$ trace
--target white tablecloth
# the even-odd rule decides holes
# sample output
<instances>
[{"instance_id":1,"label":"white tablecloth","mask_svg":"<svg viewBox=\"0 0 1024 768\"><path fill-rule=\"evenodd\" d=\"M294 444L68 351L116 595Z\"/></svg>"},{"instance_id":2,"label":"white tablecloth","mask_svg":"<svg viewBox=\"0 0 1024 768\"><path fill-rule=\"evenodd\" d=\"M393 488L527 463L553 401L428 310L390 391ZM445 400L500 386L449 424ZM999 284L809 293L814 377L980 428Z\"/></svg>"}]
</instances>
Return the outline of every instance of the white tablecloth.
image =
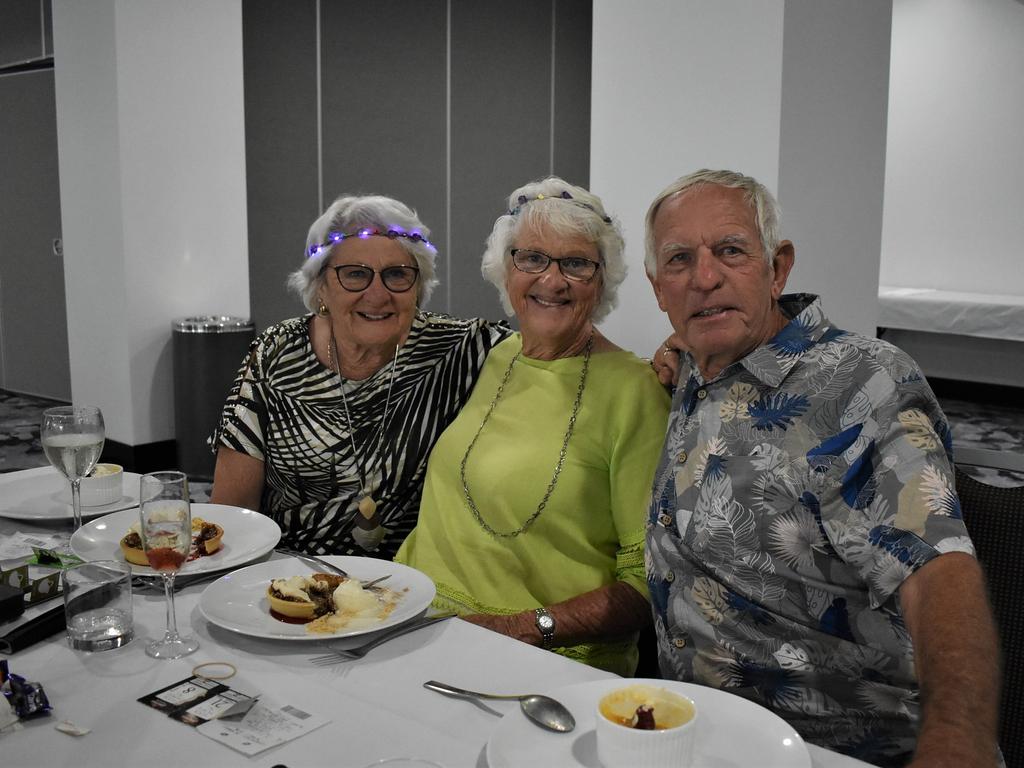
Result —
<instances>
[{"instance_id":1,"label":"white tablecloth","mask_svg":"<svg viewBox=\"0 0 1024 768\"><path fill-rule=\"evenodd\" d=\"M516 703L489 702L484 706L424 690L421 683L433 679L474 690L497 692L548 692L568 684L604 679L611 675L453 618L383 644L361 660L324 668L312 666L308 658L323 650L320 643L259 640L224 630L206 621L196 605L205 585L192 585L176 594L179 629L200 636L201 647L194 655L175 661L155 661L144 654L145 639L162 635L165 617L163 592L143 589L133 596L137 639L121 649L91 654L70 650L62 633L8 658L14 672L43 684L53 708L52 715L24 722L22 730L0 736L0 764L3 768L124 765L136 768L226 766L309 768L313 766L364 766L383 757L420 756L450 768L487 767L485 747L502 714L516 711ZM228 661L238 668L229 685L249 695L260 694L330 719L329 725L249 759L135 700L190 675L194 665L209 661ZM865 763L809 745L814 768L864 768ZM92 731L78 738L56 731L55 724L64 719ZM0 534L41 529L17 521L0 519Z\"/></svg>"}]
</instances>

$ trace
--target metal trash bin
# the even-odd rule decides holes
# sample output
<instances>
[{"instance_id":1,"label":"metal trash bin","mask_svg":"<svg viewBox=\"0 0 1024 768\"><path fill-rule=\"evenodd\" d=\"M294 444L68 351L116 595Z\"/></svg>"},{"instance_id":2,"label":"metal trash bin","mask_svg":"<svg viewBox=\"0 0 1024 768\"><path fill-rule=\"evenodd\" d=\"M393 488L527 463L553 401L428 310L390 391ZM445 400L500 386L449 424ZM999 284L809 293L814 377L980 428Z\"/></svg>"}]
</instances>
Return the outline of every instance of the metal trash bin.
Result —
<instances>
[{"instance_id":1,"label":"metal trash bin","mask_svg":"<svg viewBox=\"0 0 1024 768\"><path fill-rule=\"evenodd\" d=\"M172 323L173 351L174 416L178 467L191 478L212 479L216 457L210 450L207 440L217 424L225 401L242 362L255 335L254 325L249 319L227 316L201 316L175 319Z\"/></svg>"}]
</instances>

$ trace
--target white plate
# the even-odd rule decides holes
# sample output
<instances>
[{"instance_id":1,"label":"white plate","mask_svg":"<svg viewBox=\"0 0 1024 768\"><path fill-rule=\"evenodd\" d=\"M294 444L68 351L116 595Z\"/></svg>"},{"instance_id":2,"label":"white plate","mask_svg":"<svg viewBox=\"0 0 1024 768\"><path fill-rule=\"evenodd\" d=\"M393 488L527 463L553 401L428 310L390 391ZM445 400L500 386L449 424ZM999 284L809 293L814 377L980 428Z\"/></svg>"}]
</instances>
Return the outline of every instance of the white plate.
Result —
<instances>
[{"instance_id":1,"label":"white plate","mask_svg":"<svg viewBox=\"0 0 1024 768\"><path fill-rule=\"evenodd\" d=\"M800 735L784 721L768 710L740 697L713 688L667 680L610 679L577 684L544 692L565 704L575 717L576 729L567 735L544 731L527 719L518 708L503 717L487 743L487 760L490 768L505 768L531 765L600 767L596 751L595 714L598 699L607 691L637 682L665 688L689 697L696 705L699 715L692 767L711 766L718 768L812 768L811 758Z\"/></svg>"},{"instance_id":2,"label":"white plate","mask_svg":"<svg viewBox=\"0 0 1024 768\"><path fill-rule=\"evenodd\" d=\"M375 558L348 556L330 556L322 558L346 571L353 577L365 581L391 573L391 577L382 585L403 595L390 615L373 626L356 629L343 629L331 634L314 634L307 631L305 625L280 622L271 616L265 593L272 579L312 573L315 569L296 559L277 559L252 565L225 575L207 587L200 597L199 608L208 621L229 630L260 638L306 641L313 641L366 634L399 624L420 614L429 606L435 595L434 582L423 573L405 565Z\"/></svg>"},{"instance_id":3,"label":"white plate","mask_svg":"<svg viewBox=\"0 0 1024 768\"><path fill-rule=\"evenodd\" d=\"M47 466L32 469L0 474L0 517L29 521L64 520L73 518L68 481L53 467ZM120 501L105 505L81 507L83 520L87 520L138 505L140 475L132 472L123 472L123 495Z\"/></svg>"},{"instance_id":4,"label":"white plate","mask_svg":"<svg viewBox=\"0 0 1024 768\"><path fill-rule=\"evenodd\" d=\"M218 504L192 503L191 515L219 525L225 530L222 549L214 554L186 562L178 573L184 575L218 571L243 565L271 551L280 540L280 529L272 519L257 512L243 508ZM124 560L119 544L133 523L139 523L139 513L137 508L113 513L84 525L71 536L70 545L74 554L87 561L106 560ZM156 571L148 566L131 564L132 572L137 575L157 575Z\"/></svg>"}]
</instances>

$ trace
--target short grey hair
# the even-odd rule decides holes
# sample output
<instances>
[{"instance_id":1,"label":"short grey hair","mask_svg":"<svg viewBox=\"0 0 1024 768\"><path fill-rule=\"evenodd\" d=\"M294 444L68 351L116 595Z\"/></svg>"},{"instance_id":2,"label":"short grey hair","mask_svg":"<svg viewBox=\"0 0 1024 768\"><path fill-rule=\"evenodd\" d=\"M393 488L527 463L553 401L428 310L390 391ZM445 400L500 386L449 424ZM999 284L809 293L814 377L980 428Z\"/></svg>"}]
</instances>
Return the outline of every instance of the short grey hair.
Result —
<instances>
[{"instance_id":1,"label":"short grey hair","mask_svg":"<svg viewBox=\"0 0 1024 768\"><path fill-rule=\"evenodd\" d=\"M306 307L314 313L318 307L317 295L324 282L324 272L332 247L315 248L329 242L330 233L350 233L365 228L386 231L391 228L408 233L419 233L423 239L397 237L393 240L413 257L419 270L417 285L417 304L422 307L426 303L438 281L435 277L434 264L437 251L429 241L430 231L420 220L416 212L400 201L381 195L344 195L337 198L311 226L306 239L305 260L301 268L290 275L287 281L288 287L298 293Z\"/></svg>"},{"instance_id":2,"label":"short grey hair","mask_svg":"<svg viewBox=\"0 0 1024 768\"><path fill-rule=\"evenodd\" d=\"M780 242L779 230L780 212L777 201L768 189L754 178L733 171L703 169L677 179L663 190L650 205L645 218L645 267L649 276L656 277L657 263L653 229L654 220L661 206L668 198L705 185L713 185L744 190L744 201L752 208L765 259L771 265L773 255Z\"/></svg>"},{"instance_id":3,"label":"short grey hair","mask_svg":"<svg viewBox=\"0 0 1024 768\"><path fill-rule=\"evenodd\" d=\"M517 189L508 197L507 212L498 217L487 241L481 268L484 278L497 288L505 311L510 317L513 313L507 290L507 278L511 260L511 248L518 234L525 229L549 228L561 236L583 236L595 245L601 258L601 294L590 320L598 323L616 306L618 288L625 278L627 269L623 253L624 243L619 223L607 214L599 197L584 189L553 176L529 183Z\"/></svg>"}]
</instances>

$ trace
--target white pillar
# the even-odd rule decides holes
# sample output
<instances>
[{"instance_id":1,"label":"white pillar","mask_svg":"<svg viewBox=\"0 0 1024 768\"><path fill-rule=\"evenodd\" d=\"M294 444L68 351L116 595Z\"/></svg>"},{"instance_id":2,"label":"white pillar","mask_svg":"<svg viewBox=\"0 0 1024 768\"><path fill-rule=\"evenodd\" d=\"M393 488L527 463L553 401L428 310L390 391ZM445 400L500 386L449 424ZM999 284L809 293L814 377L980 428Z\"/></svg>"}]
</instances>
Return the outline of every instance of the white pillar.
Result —
<instances>
[{"instance_id":1,"label":"white pillar","mask_svg":"<svg viewBox=\"0 0 1024 768\"><path fill-rule=\"evenodd\" d=\"M75 404L98 404L105 414L108 438L133 447L174 439L171 327L173 317L214 313L249 316L241 13L241 0L92 0L52 0L62 220L72 393Z\"/></svg>"},{"instance_id":2,"label":"white pillar","mask_svg":"<svg viewBox=\"0 0 1024 768\"><path fill-rule=\"evenodd\" d=\"M619 306L602 325L612 340L642 355L649 355L671 330L643 272L643 216L652 198L675 178L699 168L730 168L756 177L776 193L783 209L782 234L795 242L798 260L789 287L821 293L835 322L852 330L874 332L883 176L878 170L884 161L889 18L886 3L850 3L801 0L649 0L641 5L595 0L592 99L591 187L624 222L630 274L620 290ZM855 205L861 239L841 248L827 248L844 230L851 204ZM850 274L857 274L857 302L842 301ZM866 109L865 115L852 114L848 104ZM832 109L841 109L842 121L832 118Z\"/></svg>"}]
</instances>

